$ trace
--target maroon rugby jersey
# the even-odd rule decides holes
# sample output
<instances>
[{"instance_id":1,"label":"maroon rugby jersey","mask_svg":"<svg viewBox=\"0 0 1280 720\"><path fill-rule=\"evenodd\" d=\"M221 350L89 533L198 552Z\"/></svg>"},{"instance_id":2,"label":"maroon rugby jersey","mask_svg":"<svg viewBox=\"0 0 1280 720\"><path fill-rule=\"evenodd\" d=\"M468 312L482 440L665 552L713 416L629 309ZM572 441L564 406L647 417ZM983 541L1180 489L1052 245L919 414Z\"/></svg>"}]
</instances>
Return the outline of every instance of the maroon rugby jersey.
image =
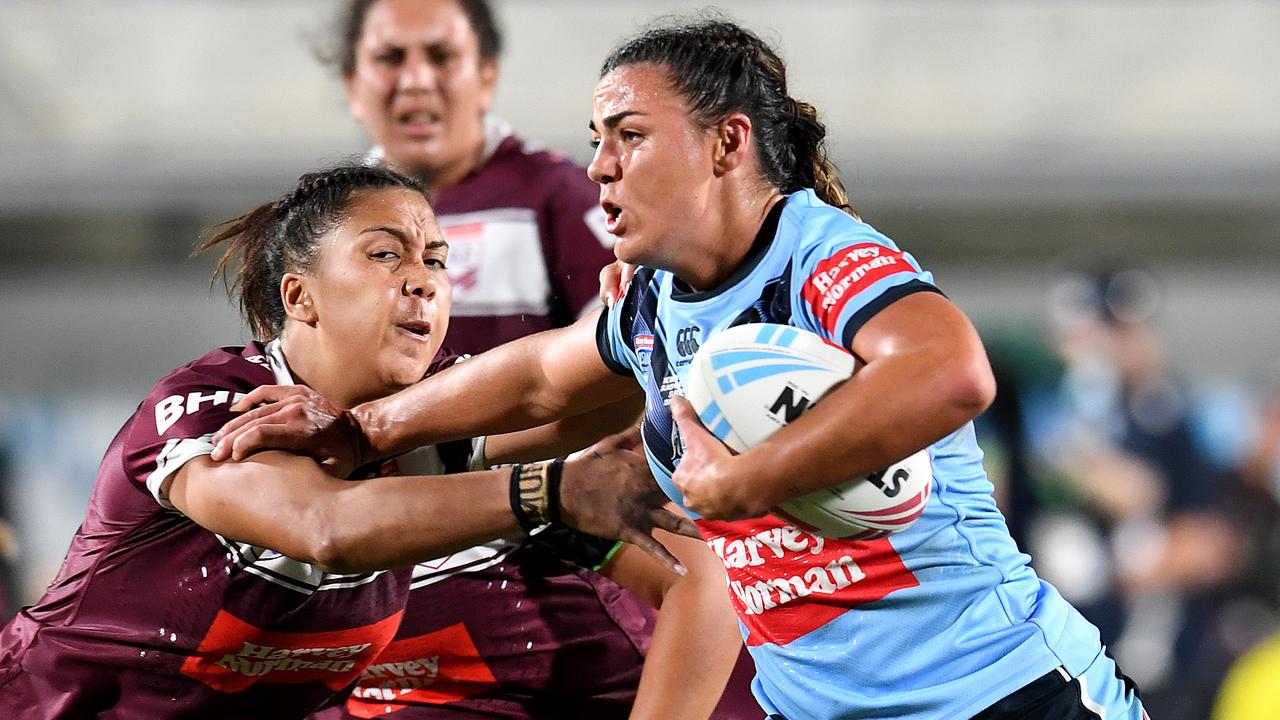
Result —
<instances>
[{"instance_id":1,"label":"maroon rugby jersey","mask_svg":"<svg viewBox=\"0 0 1280 720\"><path fill-rule=\"evenodd\" d=\"M504 125L491 119L487 124L487 157L482 166L455 185L438 192L431 201L449 245L448 272L454 290L448 343L457 352L476 353L532 333L570 324L585 310L598 305L599 270L613 261L612 238L605 230L605 216L599 205L599 190L582 169L565 158L546 151L531 150Z\"/></svg>"},{"instance_id":2,"label":"maroon rugby jersey","mask_svg":"<svg viewBox=\"0 0 1280 720\"><path fill-rule=\"evenodd\" d=\"M231 417L229 405L258 385L292 381L274 345L218 349L161 379L114 439L103 459L85 519L75 536L59 574L38 603L19 614L0 631L0 718L108 717L121 719L302 717L340 699L396 632L409 588L410 570L357 574L327 574L312 566L208 532L172 508L160 492L161 483L186 461L211 451L210 436Z\"/></svg>"},{"instance_id":3,"label":"maroon rugby jersey","mask_svg":"<svg viewBox=\"0 0 1280 720\"><path fill-rule=\"evenodd\" d=\"M386 715L407 720L462 717L622 720L629 716L654 620L652 608L608 579L585 568L601 563L615 544L560 525L531 539L520 533L415 566L406 612L393 640L364 672L343 711L328 711L318 718L368 718ZM421 448L383 463L384 474L433 475L465 471L473 464L472 447L465 441ZM456 357L439 358L433 368L447 367Z\"/></svg>"}]
</instances>

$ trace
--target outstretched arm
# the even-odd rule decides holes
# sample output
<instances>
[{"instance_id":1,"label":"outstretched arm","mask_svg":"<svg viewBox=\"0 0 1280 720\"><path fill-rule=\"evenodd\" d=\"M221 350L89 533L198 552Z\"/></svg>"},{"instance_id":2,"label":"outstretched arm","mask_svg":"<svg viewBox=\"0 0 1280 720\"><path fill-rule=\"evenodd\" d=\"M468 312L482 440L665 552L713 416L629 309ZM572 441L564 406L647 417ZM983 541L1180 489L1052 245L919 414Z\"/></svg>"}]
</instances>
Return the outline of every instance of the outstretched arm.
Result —
<instances>
[{"instance_id":1,"label":"outstretched arm","mask_svg":"<svg viewBox=\"0 0 1280 720\"><path fill-rule=\"evenodd\" d=\"M297 387L264 386L250 393L235 408L249 411L229 423L215 436L214 460L241 459L263 449L283 449L324 458L336 458L338 468L349 469L371 459L438 442L522 430L579 414L637 394L641 390L633 380L613 373L601 358L595 342L596 312L571 326L529 336L478 355L391 396L356 407L348 413L337 409L309 390ZM255 404L271 403L251 410Z\"/></svg>"},{"instance_id":2,"label":"outstretched arm","mask_svg":"<svg viewBox=\"0 0 1280 720\"><path fill-rule=\"evenodd\" d=\"M241 463L217 463L204 456L189 461L161 486L172 504L198 524L214 532L277 551L329 571L354 572L401 566L427 560L517 531L517 522L511 506L511 471L504 469L443 476L378 478L349 482L329 476L313 459L277 452L262 452ZM643 456L634 451L635 438L620 434L595 445L584 456L564 464L558 502L564 522L587 532L634 543L679 574L684 569L651 535L655 527L697 537L693 523L662 508L665 498L652 479Z\"/></svg>"},{"instance_id":3,"label":"outstretched arm","mask_svg":"<svg viewBox=\"0 0 1280 720\"><path fill-rule=\"evenodd\" d=\"M851 350L865 365L813 408L748 452L735 457L701 426L688 403L679 397L671 405L685 442L685 452L674 478L691 510L711 519L759 516L777 504L888 466L950 434L984 410L994 397L995 387L985 352L975 329L962 312L943 296L932 293L916 293L898 300L876 314L853 336Z\"/></svg>"}]
</instances>

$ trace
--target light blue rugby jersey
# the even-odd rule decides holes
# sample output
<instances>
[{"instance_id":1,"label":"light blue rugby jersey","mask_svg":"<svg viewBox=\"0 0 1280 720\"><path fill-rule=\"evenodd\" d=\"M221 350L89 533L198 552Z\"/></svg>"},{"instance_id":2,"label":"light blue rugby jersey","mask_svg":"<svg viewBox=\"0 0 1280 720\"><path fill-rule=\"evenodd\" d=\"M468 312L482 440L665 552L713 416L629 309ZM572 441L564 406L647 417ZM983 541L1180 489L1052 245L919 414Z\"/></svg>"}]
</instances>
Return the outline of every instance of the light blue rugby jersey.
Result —
<instances>
[{"instance_id":1,"label":"light blue rugby jersey","mask_svg":"<svg viewBox=\"0 0 1280 720\"><path fill-rule=\"evenodd\" d=\"M733 600L758 673L753 689L765 710L793 720L849 718L965 719L1059 665L1076 676L1103 651L1097 631L1027 564L1029 558L1018 551L995 504L970 423L930 447L934 476L931 497L917 523L888 538L858 542L822 539L771 516L733 523L698 521L710 547L725 560ZM857 328L890 303L913 292L936 292L931 275L875 229L820 201L811 190L801 190L775 207L744 264L718 288L697 293L676 286L671 273L641 268L624 298L602 320L598 339L602 357L617 373L635 376L647 391L643 436L649 464L662 487L677 503L683 499L671 481L680 446L666 402L682 387L694 352L703 341L728 326L754 321L787 324L815 332L847 348Z\"/></svg>"}]
</instances>

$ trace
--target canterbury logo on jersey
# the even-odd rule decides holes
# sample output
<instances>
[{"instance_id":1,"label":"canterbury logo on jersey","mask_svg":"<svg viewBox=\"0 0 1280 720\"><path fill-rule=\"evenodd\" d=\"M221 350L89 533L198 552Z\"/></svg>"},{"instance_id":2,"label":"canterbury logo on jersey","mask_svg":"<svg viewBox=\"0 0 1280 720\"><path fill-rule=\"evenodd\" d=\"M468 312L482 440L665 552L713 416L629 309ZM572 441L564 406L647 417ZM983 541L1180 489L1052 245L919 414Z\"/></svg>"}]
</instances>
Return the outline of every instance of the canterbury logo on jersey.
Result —
<instances>
[{"instance_id":1,"label":"canterbury logo on jersey","mask_svg":"<svg viewBox=\"0 0 1280 720\"><path fill-rule=\"evenodd\" d=\"M824 538L770 516L734 522L698 520L709 547L721 558L728 572L733 603L748 632L747 645L787 644L857 606L883 598L894 591L919 584L887 539L853 542Z\"/></svg>"}]
</instances>

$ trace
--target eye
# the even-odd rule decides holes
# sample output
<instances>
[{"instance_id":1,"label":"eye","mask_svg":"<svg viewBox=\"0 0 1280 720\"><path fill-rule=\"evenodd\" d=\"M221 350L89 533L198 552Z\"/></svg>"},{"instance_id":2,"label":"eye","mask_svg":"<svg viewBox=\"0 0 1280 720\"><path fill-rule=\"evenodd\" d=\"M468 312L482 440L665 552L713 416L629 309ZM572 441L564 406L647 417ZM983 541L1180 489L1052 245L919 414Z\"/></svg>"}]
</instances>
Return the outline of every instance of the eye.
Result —
<instances>
[{"instance_id":1,"label":"eye","mask_svg":"<svg viewBox=\"0 0 1280 720\"><path fill-rule=\"evenodd\" d=\"M376 251L370 254L370 257L379 260L396 260L400 257L398 253L392 250L383 250L381 251Z\"/></svg>"},{"instance_id":2,"label":"eye","mask_svg":"<svg viewBox=\"0 0 1280 720\"><path fill-rule=\"evenodd\" d=\"M386 48L375 53L374 59L378 64L390 66L397 66L403 63L405 56L404 50L400 48Z\"/></svg>"},{"instance_id":3,"label":"eye","mask_svg":"<svg viewBox=\"0 0 1280 720\"><path fill-rule=\"evenodd\" d=\"M440 258L431 257L427 258L424 258L424 263L427 267L435 269L446 269L445 261Z\"/></svg>"},{"instance_id":4,"label":"eye","mask_svg":"<svg viewBox=\"0 0 1280 720\"><path fill-rule=\"evenodd\" d=\"M593 150L598 149L601 143L601 138L597 137L592 137L589 141L589 145Z\"/></svg>"},{"instance_id":5,"label":"eye","mask_svg":"<svg viewBox=\"0 0 1280 720\"><path fill-rule=\"evenodd\" d=\"M451 63L457 55L451 48L432 46L427 51L429 61L433 64L439 66L445 66Z\"/></svg>"},{"instance_id":6,"label":"eye","mask_svg":"<svg viewBox=\"0 0 1280 720\"><path fill-rule=\"evenodd\" d=\"M620 138L625 142L629 143L637 141L643 137L641 133L633 130L621 130L619 133Z\"/></svg>"}]
</instances>

